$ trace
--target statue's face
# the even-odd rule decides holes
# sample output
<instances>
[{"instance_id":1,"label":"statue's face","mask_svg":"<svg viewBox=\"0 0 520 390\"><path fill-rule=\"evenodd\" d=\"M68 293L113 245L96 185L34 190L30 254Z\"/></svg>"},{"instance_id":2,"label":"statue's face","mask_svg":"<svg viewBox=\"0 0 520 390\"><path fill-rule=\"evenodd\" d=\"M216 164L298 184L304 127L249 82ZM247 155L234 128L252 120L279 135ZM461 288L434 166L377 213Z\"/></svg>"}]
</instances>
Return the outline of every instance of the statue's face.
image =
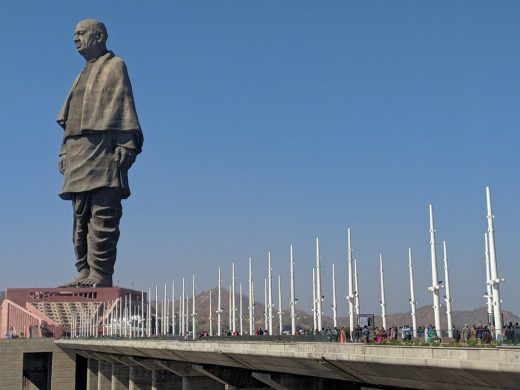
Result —
<instances>
[{"instance_id":1,"label":"statue's face","mask_svg":"<svg viewBox=\"0 0 520 390\"><path fill-rule=\"evenodd\" d=\"M82 55L88 55L89 52L95 51L101 44L101 38L99 32L94 29L92 24L87 22L80 22L76 27L74 34L74 42L78 51Z\"/></svg>"}]
</instances>

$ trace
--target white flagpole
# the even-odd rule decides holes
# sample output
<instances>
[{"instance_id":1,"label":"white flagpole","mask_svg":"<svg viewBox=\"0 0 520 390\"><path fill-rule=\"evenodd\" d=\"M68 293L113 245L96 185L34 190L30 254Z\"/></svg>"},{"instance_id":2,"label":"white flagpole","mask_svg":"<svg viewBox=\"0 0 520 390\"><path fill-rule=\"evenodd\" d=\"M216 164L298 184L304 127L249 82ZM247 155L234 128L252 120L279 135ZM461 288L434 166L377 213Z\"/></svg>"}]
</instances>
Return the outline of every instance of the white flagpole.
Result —
<instances>
[{"instance_id":1,"label":"white flagpole","mask_svg":"<svg viewBox=\"0 0 520 390\"><path fill-rule=\"evenodd\" d=\"M249 275L248 279L249 291L248 296L249 300L249 304L248 308L249 312L249 332L250 336L255 334L254 323L254 303L252 293L252 260L250 256L249 258Z\"/></svg>"},{"instance_id":2,"label":"white flagpole","mask_svg":"<svg viewBox=\"0 0 520 390\"><path fill-rule=\"evenodd\" d=\"M291 310L291 335L296 335L295 313L295 303L296 305L295 298L295 270L294 268L295 266L293 254L293 247L291 244L290 249L290 276L291 300L290 304Z\"/></svg>"},{"instance_id":3,"label":"white flagpole","mask_svg":"<svg viewBox=\"0 0 520 390\"><path fill-rule=\"evenodd\" d=\"M486 186L487 219L488 221L488 239L490 262L490 273L491 279L487 282L492 286L494 322L496 339L499 343L503 339L502 331L501 302L499 284L502 280L498 277L496 253L494 229L494 225L493 221L494 217L492 210L490 187Z\"/></svg>"},{"instance_id":4,"label":"white flagpole","mask_svg":"<svg viewBox=\"0 0 520 390\"><path fill-rule=\"evenodd\" d=\"M428 288L433 294L433 304L435 323L435 327L436 335L440 337L440 307L439 294L440 286L438 278L437 267L436 242L435 244L435 232L433 214L433 208L431 204L429 205L430 225L430 236L431 256L432 278L432 286Z\"/></svg>"},{"instance_id":5,"label":"white flagpole","mask_svg":"<svg viewBox=\"0 0 520 390\"><path fill-rule=\"evenodd\" d=\"M141 313L140 320L141 324L140 329L140 336L143 337L144 337L145 322L144 313L144 290L141 290Z\"/></svg>"},{"instance_id":6,"label":"white flagpole","mask_svg":"<svg viewBox=\"0 0 520 390\"><path fill-rule=\"evenodd\" d=\"M281 336L283 332L282 315L282 297L281 282L281 278L279 274L278 277L278 306L279 326L279 333Z\"/></svg>"},{"instance_id":7,"label":"white flagpole","mask_svg":"<svg viewBox=\"0 0 520 390\"><path fill-rule=\"evenodd\" d=\"M181 326L181 336L184 336L187 330L186 328L185 315L185 314L187 310L185 303L185 280L183 276L182 281L182 297L181 302L182 300L181 309L181 316L180 320Z\"/></svg>"},{"instance_id":8,"label":"white flagpole","mask_svg":"<svg viewBox=\"0 0 520 390\"><path fill-rule=\"evenodd\" d=\"M235 271L235 264L233 261L232 266L232 280L231 297L231 301L232 305L231 309L232 327L231 325L232 333L235 333L236 329L236 307L235 286L235 278L236 280Z\"/></svg>"},{"instance_id":9,"label":"white flagpole","mask_svg":"<svg viewBox=\"0 0 520 390\"><path fill-rule=\"evenodd\" d=\"M254 289L254 279L251 283L251 290L253 305L252 311L253 319L253 328L251 336L256 334L256 327L255 312L255 308Z\"/></svg>"},{"instance_id":10,"label":"white flagpole","mask_svg":"<svg viewBox=\"0 0 520 390\"><path fill-rule=\"evenodd\" d=\"M212 291L210 288L209 293L209 319L208 317L209 323L209 336L213 336L212 312Z\"/></svg>"},{"instance_id":11,"label":"white flagpole","mask_svg":"<svg viewBox=\"0 0 520 390\"><path fill-rule=\"evenodd\" d=\"M231 292L232 288L232 286L229 286L229 301L228 320L228 330L230 330L233 332L234 332L233 327L233 317L232 310L233 312L232 296Z\"/></svg>"},{"instance_id":12,"label":"white flagpole","mask_svg":"<svg viewBox=\"0 0 520 390\"><path fill-rule=\"evenodd\" d=\"M183 312L183 303L184 301L182 291L181 292L179 295L179 299L178 318L178 335L181 336L183 335L183 322L182 318Z\"/></svg>"},{"instance_id":13,"label":"white flagpole","mask_svg":"<svg viewBox=\"0 0 520 390\"><path fill-rule=\"evenodd\" d=\"M175 283L172 279L172 303L171 310L172 316L171 314L172 328L172 336L175 336L176 333L175 328L176 323L175 318Z\"/></svg>"},{"instance_id":14,"label":"white flagpole","mask_svg":"<svg viewBox=\"0 0 520 390\"><path fill-rule=\"evenodd\" d=\"M187 291L186 295L185 314L185 326L186 336L189 336L189 294Z\"/></svg>"},{"instance_id":15,"label":"white flagpole","mask_svg":"<svg viewBox=\"0 0 520 390\"><path fill-rule=\"evenodd\" d=\"M124 315L123 306L123 297L120 297L119 317L119 335L120 337L124 336L123 330L123 319ZM126 300L126 295L125 298Z\"/></svg>"},{"instance_id":16,"label":"white flagpole","mask_svg":"<svg viewBox=\"0 0 520 390\"><path fill-rule=\"evenodd\" d=\"M445 298L446 306L447 322L448 330L447 328L449 338L453 338L452 318L451 313L451 297L449 281L448 260L446 241L443 241L444 260L445 282L444 286L445 286Z\"/></svg>"},{"instance_id":17,"label":"white flagpole","mask_svg":"<svg viewBox=\"0 0 520 390\"><path fill-rule=\"evenodd\" d=\"M218 336L222 336L221 327L221 315L222 311L221 294L221 269L219 265L218 270L218 299L217 320L217 334Z\"/></svg>"},{"instance_id":18,"label":"white flagpole","mask_svg":"<svg viewBox=\"0 0 520 390\"><path fill-rule=\"evenodd\" d=\"M349 227L347 230L347 248L348 282L348 294L347 298L349 305L349 329L352 331L354 328L354 294L353 265L353 258L351 236L351 230Z\"/></svg>"},{"instance_id":19,"label":"white flagpole","mask_svg":"<svg viewBox=\"0 0 520 390\"><path fill-rule=\"evenodd\" d=\"M333 315L333 324L334 328L337 328L337 315L336 296L336 281L335 270L335 266L336 265L332 264L332 285L333 289L332 294L333 305L332 303Z\"/></svg>"},{"instance_id":20,"label":"white flagpole","mask_svg":"<svg viewBox=\"0 0 520 390\"><path fill-rule=\"evenodd\" d=\"M316 298L316 280L315 269L313 266L313 275L312 273L313 279L313 310L312 308L313 314L313 331L316 331L317 327L317 317Z\"/></svg>"},{"instance_id":21,"label":"white flagpole","mask_svg":"<svg viewBox=\"0 0 520 390\"><path fill-rule=\"evenodd\" d=\"M167 334L168 322L168 312L167 307L168 309L167 300L167 285L165 282L164 287L164 299L162 307L163 307L162 320L162 331L163 335Z\"/></svg>"},{"instance_id":22,"label":"white flagpole","mask_svg":"<svg viewBox=\"0 0 520 390\"><path fill-rule=\"evenodd\" d=\"M156 313L155 320L155 336L158 336L159 334L159 311L158 292L158 287L156 284L155 289L155 315Z\"/></svg>"},{"instance_id":23,"label":"white flagpole","mask_svg":"<svg viewBox=\"0 0 520 390\"><path fill-rule=\"evenodd\" d=\"M147 302L147 336L150 337L151 337L152 333L151 322L151 301L152 297L151 288L148 289Z\"/></svg>"},{"instance_id":24,"label":"white flagpole","mask_svg":"<svg viewBox=\"0 0 520 390\"><path fill-rule=\"evenodd\" d=\"M196 314L197 316L196 309L196 304L195 283L195 276L193 273L192 282L192 337L194 341L196 338Z\"/></svg>"},{"instance_id":25,"label":"white flagpole","mask_svg":"<svg viewBox=\"0 0 520 390\"><path fill-rule=\"evenodd\" d=\"M355 288L354 295L354 308L355 318L359 318L360 311L359 294L358 276L357 267L357 259L353 259L354 277L354 290Z\"/></svg>"},{"instance_id":26,"label":"white flagpole","mask_svg":"<svg viewBox=\"0 0 520 390\"><path fill-rule=\"evenodd\" d=\"M273 333L273 317L272 290L272 276L271 257L271 253L269 250L268 255L268 326L269 334L272 335Z\"/></svg>"},{"instance_id":27,"label":"white flagpole","mask_svg":"<svg viewBox=\"0 0 520 390\"><path fill-rule=\"evenodd\" d=\"M317 236L316 241L316 284L317 306L317 323L318 331L321 332L322 328L322 304L323 296L321 286L321 263L320 254L319 239Z\"/></svg>"},{"instance_id":28,"label":"white flagpole","mask_svg":"<svg viewBox=\"0 0 520 390\"><path fill-rule=\"evenodd\" d=\"M243 335L243 304L242 287L242 283L240 283L239 286L239 295L240 293L239 300L239 321L240 335Z\"/></svg>"},{"instance_id":29,"label":"white flagpole","mask_svg":"<svg viewBox=\"0 0 520 390\"><path fill-rule=\"evenodd\" d=\"M408 249L409 265L410 290L411 317L412 315L412 325L413 337L416 338L418 337L417 330L416 307L415 293L414 282L413 272L412 259L412 253L411 248Z\"/></svg>"},{"instance_id":30,"label":"white flagpole","mask_svg":"<svg viewBox=\"0 0 520 390\"><path fill-rule=\"evenodd\" d=\"M264 309L264 320L265 324L264 329L268 329L268 309L267 290L267 278L264 278L264 304L265 302Z\"/></svg>"},{"instance_id":31,"label":"white flagpole","mask_svg":"<svg viewBox=\"0 0 520 390\"><path fill-rule=\"evenodd\" d=\"M484 296L486 299L487 304L488 320L489 325L493 323L493 314L492 291L492 286L487 282L491 279L490 272L489 247L488 240L488 234L487 232L484 234L485 238L485 256L486 278L486 293Z\"/></svg>"},{"instance_id":32,"label":"white flagpole","mask_svg":"<svg viewBox=\"0 0 520 390\"><path fill-rule=\"evenodd\" d=\"M380 303L381 307L382 323L383 328L387 330L386 321L386 305L385 298L384 279L383 262L383 258L381 254L380 255L380 273L381 293L381 299Z\"/></svg>"}]
</instances>

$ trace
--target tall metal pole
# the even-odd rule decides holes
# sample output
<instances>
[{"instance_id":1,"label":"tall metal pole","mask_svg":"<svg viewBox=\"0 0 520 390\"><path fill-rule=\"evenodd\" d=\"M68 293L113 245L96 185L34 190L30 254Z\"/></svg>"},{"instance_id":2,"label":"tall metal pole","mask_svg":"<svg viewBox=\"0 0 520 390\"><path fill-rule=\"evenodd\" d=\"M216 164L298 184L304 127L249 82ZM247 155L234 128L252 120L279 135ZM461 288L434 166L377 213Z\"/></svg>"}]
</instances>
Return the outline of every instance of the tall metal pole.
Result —
<instances>
[{"instance_id":1,"label":"tall metal pole","mask_svg":"<svg viewBox=\"0 0 520 390\"><path fill-rule=\"evenodd\" d=\"M488 234L487 232L484 234L485 238L485 256L486 278L486 293L484 296L486 299L487 304L488 322L490 326L493 322L493 314L492 291L492 286L487 282L491 279L490 272L489 249L488 238Z\"/></svg>"},{"instance_id":2,"label":"tall metal pole","mask_svg":"<svg viewBox=\"0 0 520 390\"><path fill-rule=\"evenodd\" d=\"M240 335L243 335L243 302L242 287L242 283L240 283L239 286L239 323Z\"/></svg>"},{"instance_id":3,"label":"tall metal pole","mask_svg":"<svg viewBox=\"0 0 520 390\"><path fill-rule=\"evenodd\" d=\"M186 332L186 336L189 336L189 295L188 291L186 295L185 314L185 322L186 322L185 326Z\"/></svg>"},{"instance_id":4,"label":"tall metal pole","mask_svg":"<svg viewBox=\"0 0 520 390\"><path fill-rule=\"evenodd\" d=\"M382 254L380 254L380 272L381 294L381 301L380 303L381 307L382 325L384 329L387 329L386 322L386 307L385 294L384 281L383 260Z\"/></svg>"},{"instance_id":5,"label":"tall metal pole","mask_svg":"<svg viewBox=\"0 0 520 390\"><path fill-rule=\"evenodd\" d=\"M281 282L281 278L279 274L278 277L278 306L279 326L279 333L281 336L283 331L282 316L282 301Z\"/></svg>"},{"instance_id":6,"label":"tall metal pole","mask_svg":"<svg viewBox=\"0 0 520 390\"><path fill-rule=\"evenodd\" d=\"M486 186L487 213L488 227L488 233L490 265L490 273L491 279L487 282L492 286L494 322L496 338L498 341L502 341L503 336L502 331L501 302L499 285L501 280L498 276L496 255L495 238L492 208L490 188Z\"/></svg>"},{"instance_id":7,"label":"tall metal pole","mask_svg":"<svg viewBox=\"0 0 520 390\"><path fill-rule=\"evenodd\" d=\"M264 329L268 329L269 324L268 319L268 308L267 289L267 278L264 278L264 304L265 302L264 309L264 320L265 324Z\"/></svg>"},{"instance_id":8,"label":"tall metal pole","mask_svg":"<svg viewBox=\"0 0 520 390\"><path fill-rule=\"evenodd\" d=\"M351 236L351 230L349 227L347 230L347 252L348 274L348 295L347 297L349 305L349 329L352 331L354 328L354 299L353 270L353 258Z\"/></svg>"},{"instance_id":9,"label":"tall metal pole","mask_svg":"<svg viewBox=\"0 0 520 390\"><path fill-rule=\"evenodd\" d=\"M230 284L229 289L229 301L228 320L228 330L231 330L233 333L234 331L233 316L232 312L233 310L232 295L231 293L232 287Z\"/></svg>"},{"instance_id":10,"label":"tall metal pole","mask_svg":"<svg viewBox=\"0 0 520 390\"><path fill-rule=\"evenodd\" d=\"M154 335L157 336L159 335L159 311L158 292L158 287L156 284L155 289L155 330Z\"/></svg>"},{"instance_id":11,"label":"tall metal pole","mask_svg":"<svg viewBox=\"0 0 520 390\"><path fill-rule=\"evenodd\" d=\"M165 282L164 289L164 297L163 306L162 321L162 331L163 335L167 334L168 324L168 318L167 291L167 285Z\"/></svg>"},{"instance_id":12,"label":"tall metal pole","mask_svg":"<svg viewBox=\"0 0 520 390\"><path fill-rule=\"evenodd\" d=\"M195 276L193 273L192 280L192 337L195 341L196 337L196 314L197 316L196 308L196 304L195 283Z\"/></svg>"},{"instance_id":13,"label":"tall metal pole","mask_svg":"<svg viewBox=\"0 0 520 390\"><path fill-rule=\"evenodd\" d=\"M186 332L185 337L187 338L189 335L189 293L187 290L186 294L185 311L185 328Z\"/></svg>"},{"instance_id":14,"label":"tall metal pole","mask_svg":"<svg viewBox=\"0 0 520 390\"><path fill-rule=\"evenodd\" d=\"M151 337L152 333L151 324L151 299L152 293L151 295L151 290L149 287L148 291L147 300L147 336L150 337Z\"/></svg>"},{"instance_id":15,"label":"tall metal pole","mask_svg":"<svg viewBox=\"0 0 520 390\"><path fill-rule=\"evenodd\" d=\"M176 324L175 317L175 283L176 282L172 281L172 304L171 308L172 318L172 336L175 336L176 333L175 328Z\"/></svg>"},{"instance_id":16,"label":"tall metal pole","mask_svg":"<svg viewBox=\"0 0 520 390\"><path fill-rule=\"evenodd\" d=\"M316 292L316 280L315 269L313 266L313 274L312 272L313 280L313 310L312 308L313 314L313 330L316 331L317 327L317 317Z\"/></svg>"},{"instance_id":17,"label":"tall metal pole","mask_svg":"<svg viewBox=\"0 0 520 390\"><path fill-rule=\"evenodd\" d=\"M414 284L413 270L412 261L412 253L411 248L408 249L409 267L410 289L410 301L411 307L412 325L413 337L416 338L418 337L417 330L416 307L415 291Z\"/></svg>"},{"instance_id":18,"label":"tall metal pole","mask_svg":"<svg viewBox=\"0 0 520 390\"><path fill-rule=\"evenodd\" d=\"M271 257L271 253L269 250L268 255L268 317L269 335L273 334L273 313L272 292L272 276Z\"/></svg>"},{"instance_id":19,"label":"tall metal pole","mask_svg":"<svg viewBox=\"0 0 520 390\"><path fill-rule=\"evenodd\" d=\"M218 270L218 299L217 320L217 334L218 336L222 336L221 327L221 315L222 311L221 294L221 269L219 265Z\"/></svg>"},{"instance_id":20,"label":"tall metal pole","mask_svg":"<svg viewBox=\"0 0 520 390\"><path fill-rule=\"evenodd\" d=\"M290 292L291 300L290 304L291 314L291 334L294 335L296 334L295 313L295 276L293 251L293 247L291 244L290 249Z\"/></svg>"},{"instance_id":21,"label":"tall metal pole","mask_svg":"<svg viewBox=\"0 0 520 390\"><path fill-rule=\"evenodd\" d=\"M182 317L182 313L183 313L182 309L183 301L182 294L179 294L179 302L178 321L178 332L179 336L181 336L183 335L182 328L182 322L183 324Z\"/></svg>"},{"instance_id":22,"label":"tall metal pole","mask_svg":"<svg viewBox=\"0 0 520 390\"><path fill-rule=\"evenodd\" d=\"M250 256L249 258L249 262L248 283L249 290L248 294L249 306L248 304L249 318L249 332L250 336L255 334L254 323L254 303L252 293L252 260Z\"/></svg>"},{"instance_id":23,"label":"tall metal pole","mask_svg":"<svg viewBox=\"0 0 520 390\"><path fill-rule=\"evenodd\" d=\"M321 264L319 242L319 238L316 238L316 284L317 306L317 321L318 331L321 332L322 328L322 302L323 296L321 286Z\"/></svg>"},{"instance_id":24,"label":"tall metal pole","mask_svg":"<svg viewBox=\"0 0 520 390\"><path fill-rule=\"evenodd\" d=\"M432 280L432 286L427 289L433 293L433 304L435 324L435 331L437 336L440 336L440 307L439 294L440 286L438 278L437 267L437 257L436 252L435 233L433 213L433 208L431 204L429 204L430 228L430 236L431 258Z\"/></svg>"},{"instance_id":25,"label":"tall metal pole","mask_svg":"<svg viewBox=\"0 0 520 390\"><path fill-rule=\"evenodd\" d=\"M359 318L360 311L359 294L358 276L357 267L357 259L353 259L354 275L354 290L355 288L354 295L354 308L355 318Z\"/></svg>"},{"instance_id":26,"label":"tall metal pole","mask_svg":"<svg viewBox=\"0 0 520 390\"><path fill-rule=\"evenodd\" d=\"M333 304L332 302L333 318L333 324L334 328L337 328L337 316L336 295L336 281L335 270L335 266L336 265L332 264L332 296Z\"/></svg>"},{"instance_id":27,"label":"tall metal pole","mask_svg":"<svg viewBox=\"0 0 520 390\"><path fill-rule=\"evenodd\" d=\"M232 323L231 330L232 328L232 333L235 333L236 329L236 307L235 286L235 278L236 280L235 271L235 264L233 261L232 266L232 276L231 297L231 305L232 307L230 308L232 315L231 314Z\"/></svg>"},{"instance_id":28,"label":"tall metal pole","mask_svg":"<svg viewBox=\"0 0 520 390\"><path fill-rule=\"evenodd\" d=\"M212 313L212 291L210 288L209 293L209 332L209 336L213 336L213 327L212 318L213 320Z\"/></svg>"},{"instance_id":29,"label":"tall metal pole","mask_svg":"<svg viewBox=\"0 0 520 390\"><path fill-rule=\"evenodd\" d=\"M185 280L183 276L182 281L182 300L181 298L182 303L181 308L182 312L181 317L181 336L184 336L187 330L186 328L185 315L186 310L187 310L185 302Z\"/></svg>"},{"instance_id":30,"label":"tall metal pole","mask_svg":"<svg viewBox=\"0 0 520 390\"><path fill-rule=\"evenodd\" d=\"M444 263L445 279L445 297L446 307L448 334L448 338L453 338L452 320L451 311L451 297L449 281L448 260L447 249L446 242L443 240Z\"/></svg>"},{"instance_id":31,"label":"tall metal pole","mask_svg":"<svg viewBox=\"0 0 520 390\"><path fill-rule=\"evenodd\" d=\"M141 318L140 316L141 322L141 329L140 336L143 337L144 337L145 325L145 321L144 312L145 314L144 307L144 292L142 289L141 294Z\"/></svg>"},{"instance_id":32,"label":"tall metal pole","mask_svg":"<svg viewBox=\"0 0 520 390\"><path fill-rule=\"evenodd\" d=\"M252 312L253 324L253 330L251 335L255 335L256 333L256 329L255 310L254 285L254 279L251 283L251 292L253 304Z\"/></svg>"}]
</instances>

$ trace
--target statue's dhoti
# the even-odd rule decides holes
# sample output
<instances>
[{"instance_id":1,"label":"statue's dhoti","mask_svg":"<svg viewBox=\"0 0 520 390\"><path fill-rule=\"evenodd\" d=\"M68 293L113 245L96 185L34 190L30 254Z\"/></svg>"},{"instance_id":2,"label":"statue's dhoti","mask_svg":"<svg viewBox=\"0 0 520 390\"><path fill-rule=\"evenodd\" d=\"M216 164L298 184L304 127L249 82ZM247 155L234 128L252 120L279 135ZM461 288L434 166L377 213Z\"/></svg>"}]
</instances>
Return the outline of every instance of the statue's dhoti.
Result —
<instances>
[{"instance_id":1,"label":"statue's dhoti","mask_svg":"<svg viewBox=\"0 0 520 390\"><path fill-rule=\"evenodd\" d=\"M79 273L86 268L90 268L90 276L100 280L108 281L112 284L112 276L116 259L117 245L119 237L119 223L122 215L121 192L118 188L103 187L91 191L75 193L72 196L72 200L74 216L73 233L73 241L77 261L76 266Z\"/></svg>"}]
</instances>

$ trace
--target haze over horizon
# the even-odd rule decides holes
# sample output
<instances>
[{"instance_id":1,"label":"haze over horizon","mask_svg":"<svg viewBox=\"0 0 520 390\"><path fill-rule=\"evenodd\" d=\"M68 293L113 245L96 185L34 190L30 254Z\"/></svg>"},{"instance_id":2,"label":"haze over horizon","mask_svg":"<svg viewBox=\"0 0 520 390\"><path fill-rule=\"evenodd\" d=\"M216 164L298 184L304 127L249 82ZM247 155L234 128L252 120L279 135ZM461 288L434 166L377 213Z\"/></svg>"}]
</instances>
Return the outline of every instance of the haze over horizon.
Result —
<instances>
[{"instance_id":1,"label":"haze over horizon","mask_svg":"<svg viewBox=\"0 0 520 390\"><path fill-rule=\"evenodd\" d=\"M54 120L75 77L84 65L72 42L73 29L80 19L95 18L105 22L109 34L108 47L127 62L145 140L143 149L130 173L132 195L124 204L114 283L141 290L186 278L189 292L194 272L198 292L216 287L218 266L222 267L223 286L229 287L233 260L246 295L248 258L253 257L256 299L262 302L268 250L272 255L275 293L278 273L282 275L284 307L289 298L289 245L295 246L297 297L304 311L311 307L315 237L320 237L325 311L330 311L332 264L336 265L339 315L347 315L346 228L352 228L354 256L358 262L361 310L379 314L379 253L384 257L387 313L409 311L408 248L412 248L418 306L432 304L431 283L428 204L434 207L437 235L438 273L443 281L442 240L447 240L453 310L473 309L485 305L484 233L486 229L485 185L492 186L498 265L504 309L520 314L517 290L520 266L516 245L520 231L519 180L520 64L520 3L515 1L428 1L316 2L160 1L152 3L92 0L87 10L78 2L6 1L0 20L10 37L4 41L5 60L0 63L0 100L4 149L0 156L2 187L0 194L0 287L49 287L68 281L74 273L70 204L57 198L62 179L56 168L62 131Z\"/></svg>"}]
</instances>

